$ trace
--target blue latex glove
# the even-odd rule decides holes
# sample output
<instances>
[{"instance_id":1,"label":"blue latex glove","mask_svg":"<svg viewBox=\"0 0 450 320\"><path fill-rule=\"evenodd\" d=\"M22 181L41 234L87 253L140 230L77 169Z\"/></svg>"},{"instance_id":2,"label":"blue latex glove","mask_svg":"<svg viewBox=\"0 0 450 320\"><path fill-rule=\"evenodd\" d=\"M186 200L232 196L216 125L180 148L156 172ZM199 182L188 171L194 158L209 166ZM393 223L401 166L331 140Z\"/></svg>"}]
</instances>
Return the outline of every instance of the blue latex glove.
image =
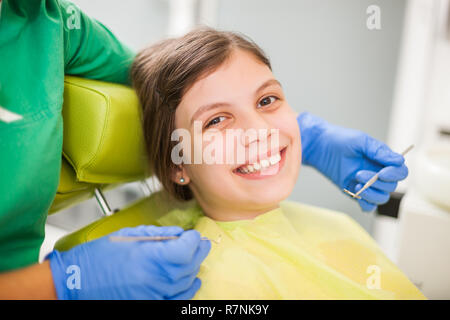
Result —
<instances>
[{"instance_id":1,"label":"blue latex glove","mask_svg":"<svg viewBox=\"0 0 450 320\"><path fill-rule=\"evenodd\" d=\"M397 188L397 182L406 178L408 174L408 170L401 155L392 151L387 145L358 130L354 130L332 125L322 119L304 111L297 118L302 138L302 163L313 166L341 189L346 189L354 193L360 190L365 183L377 172L382 169L378 179L372 186L361 193L361 199L357 201L364 211L372 211L380 204L385 204L389 200L390 194Z\"/></svg>"},{"instance_id":2,"label":"blue latex glove","mask_svg":"<svg viewBox=\"0 0 450 320\"><path fill-rule=\"evenodd\" d=\"M200 240L200 234L195 230L184 231L179 227L167 227L142 226L134 228L126 228L111 234L121 236L181 236L174 240L127 242L111 242L108 236L77 246L66 252L53 251L45 258L50 260L50 264L58 299L191 299L199 288L201 284L200 279L196 277L201 263L208 254L211 247L210 241ZM72 266L77 266L81 286L78 290L74 280L75 272Z\"/></svg>"}]
</instances>

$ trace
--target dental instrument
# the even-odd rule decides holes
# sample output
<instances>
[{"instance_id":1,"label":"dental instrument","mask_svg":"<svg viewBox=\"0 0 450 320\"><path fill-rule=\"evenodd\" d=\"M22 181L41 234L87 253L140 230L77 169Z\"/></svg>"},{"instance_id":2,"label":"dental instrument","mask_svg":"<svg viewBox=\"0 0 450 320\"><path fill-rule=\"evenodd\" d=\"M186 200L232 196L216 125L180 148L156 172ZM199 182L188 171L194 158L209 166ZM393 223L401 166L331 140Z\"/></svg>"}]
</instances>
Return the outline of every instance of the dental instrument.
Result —
<instances>
[{"instance_id":1,"label":"dental instrument","mask_svg":"<svg viewBox=\"0 0 450 320\"><path fill-rule=\"evenodd\" d=\"M361 197L359 196L362 192L368 188L376 182L381 172L381 170L373 176L358 192L354 193L346 189L343 189L343 191L354 198L359 199L361 199ZM403 156L405 156L414 146L415 145L410 145L409 147L404 150L401 154Z\"/></svg>"},{"instance_id":2,"label":"dental instrument","mask_svg":"<svg viewBox=\"0 0 450 320\"><path fill-rule=\"evenodd\" d=\"M155 241L172 240L177 239L180 237L178 236L111 236L110 235L109 240L113 242L122 242L143 241ZM220 236L219 234L219 239L217 240L210 239L206 237L202 237L201 240L206 241L204 240L209 240L216 243L217 245L220 241Z\"/></svg>"}]
</instances>

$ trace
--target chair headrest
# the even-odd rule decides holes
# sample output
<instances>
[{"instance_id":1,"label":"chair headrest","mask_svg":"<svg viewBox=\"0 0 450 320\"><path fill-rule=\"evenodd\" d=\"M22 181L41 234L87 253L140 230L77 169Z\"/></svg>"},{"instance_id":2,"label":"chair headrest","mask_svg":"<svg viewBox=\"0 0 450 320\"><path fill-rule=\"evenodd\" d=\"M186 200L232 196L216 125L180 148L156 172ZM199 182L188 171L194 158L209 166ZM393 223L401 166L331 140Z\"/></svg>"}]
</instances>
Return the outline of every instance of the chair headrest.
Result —
<instances>
[{"instance_id":1,"label":"chair headrest","mask_svg":"<svg viewBox=\"0 0 450 320\"><path fill-rule=\"evenodd\" d=\"M126 86L70 76L66 76L64 88L63 120L64 122L63 155L76 171L77 181L101 184L121 183L143 179L149 175L143 139L140 117L141 111L135 91Z\"/></svg>"}]
</instances>

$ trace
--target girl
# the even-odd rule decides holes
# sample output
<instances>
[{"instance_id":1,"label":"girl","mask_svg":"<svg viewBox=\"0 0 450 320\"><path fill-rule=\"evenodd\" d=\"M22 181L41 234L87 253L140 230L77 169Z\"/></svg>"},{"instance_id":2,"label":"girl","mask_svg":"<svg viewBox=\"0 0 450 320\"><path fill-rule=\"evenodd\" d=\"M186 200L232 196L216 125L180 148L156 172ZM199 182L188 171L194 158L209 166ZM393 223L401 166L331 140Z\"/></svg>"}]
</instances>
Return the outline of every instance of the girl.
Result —
<instances>
[{"instance_id":1,"label":"girl","mask_svg":"<svg viewBox=\"0 0 450 320\"><path fill-rule=\"evenodd\" d=\"M162 225L176 224L186 228L194 228L206 237L215 240L210 253L201 266L199 275L203 285L194 298L199 299L424 299L423 295L392 262L387 259L372 238L355 222L345 214L302 204L284 201L293 190L301 165L301 139L295 113L286 100L281 84L274 76L268 59L260 48L250 40L236 33L219 31L209 28L199 28L180 38L165 40L138 53L132 69L132 79L143 108L143 128L151 169L169 193L178 200L195 199L195 205L187 211L174 210L159 220ZM178 161L177 139L173 137L174 132L188 132L182 139L182 162ZM200 144L201 161L195 161ZM212 155L214 161L205 161L205 155ZM238 161L240 155L244 160Z\"/></svg>"}]
</instances>

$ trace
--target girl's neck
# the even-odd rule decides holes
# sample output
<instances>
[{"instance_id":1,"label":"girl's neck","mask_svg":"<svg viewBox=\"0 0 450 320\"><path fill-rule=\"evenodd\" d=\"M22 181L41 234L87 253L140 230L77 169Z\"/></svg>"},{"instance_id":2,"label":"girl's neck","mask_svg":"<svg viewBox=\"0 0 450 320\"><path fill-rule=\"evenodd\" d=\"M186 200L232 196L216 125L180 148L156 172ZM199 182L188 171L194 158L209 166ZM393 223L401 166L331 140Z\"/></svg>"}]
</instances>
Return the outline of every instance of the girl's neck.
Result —
<instances>
[{"instance_id":1,"label":"girl's neck","mask_svg":"<svg viewBox=\"0 0 450 320\"><path fill-rule=\"evenodd\" d=\"M229 208L214 206L214 207L205 203L199 203L205 215L210 218L216 221L228 221L247 220L251 220L262 214L266 213L275 209L279 208L279 203L265 206L251 208L251 209L234 208L230 207Z\"/></svg>"}]
</instances>

